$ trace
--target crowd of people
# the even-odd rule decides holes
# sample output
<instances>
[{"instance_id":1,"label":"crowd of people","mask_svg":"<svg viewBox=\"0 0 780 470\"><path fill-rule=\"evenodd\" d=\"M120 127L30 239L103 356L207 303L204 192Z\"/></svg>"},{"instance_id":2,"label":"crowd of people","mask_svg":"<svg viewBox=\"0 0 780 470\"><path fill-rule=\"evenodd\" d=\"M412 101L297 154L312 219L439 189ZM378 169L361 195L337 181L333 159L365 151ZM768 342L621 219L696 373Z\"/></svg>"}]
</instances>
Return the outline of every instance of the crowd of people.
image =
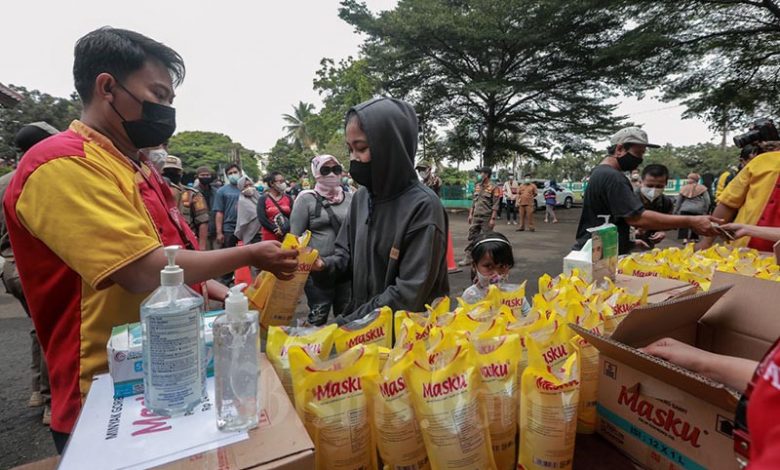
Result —
<instances>
[{"instance_id":1,"label":"crowd of people","mask_svg":"<svg viewBox=\"0 0 780 470\"><path fill-rule=\"evenodd\" d=\"M2 276L8 290L20 300L33 321L33 358L40 357L30 405L44 405L58 451L63 451L95 374L106 369L106 345L112 326L138 321L140 302L159 284L159 273L166 263L163 246L182 245L175 262L184 269L185 282L214 300L224 301L233 270L246 266L289 280L297 268L297 251L282 249L284 235L312 232L310 246L320 254L305 288L310 324L347 323L386 305L394 310L421 311L436 298L452 295L446 260L450 220L438 196L441 183L430 163L416 163L419 124L413 106L394 98L377 98L353 106L344 118L345 143L349 151L349 167L332 155L316 155L309 168L313 183L288 184L285 175L272 171L258 185L234 162L218 176L214 168L198 167L193 185L184 185L182 160L167 153L166 142L175 130L174 89L185 77L184 61L173 49L136 32L106 27L87 34L76 43L73 72L76 89L84 105L82 116L61 133L42 122L22 127L15 142L23 155L15 172L0 179L4 210L2 252L6 262ZM780 154L759 135L739 172L719 188L714 213L708 189L693 172L675 199L663 194L670 176L667 167L650 164L638 169L650 144L646 132L631 126L613 134L605 159L591 171L575 238L575 249L583 246L605 215L617 226L619 254L651 248L664 241L667 230L678 229L683 242L699 239L699 247L711 246L717 236L731 235L740 244L767 251L780 236L774 227L780 226ZM468 215L468 243L462 265L471 266L473 283L461 296L479 299L491 284L504 282L515 262L511 240L494 230L503 210L517 232L535 232L535 209L545 206L544 223L556 223L559 187L554 180L543 182L526 173L518 182L511 173L502 185L493 181L491 167L481 168ZM667 340L646 350L695 370L689 349ZM774 348L769 360L780 365L780 349ZM765 377L755 390L775 386ZM744 371L734 383L744 385Z\"/></svg>"}]
</instances>

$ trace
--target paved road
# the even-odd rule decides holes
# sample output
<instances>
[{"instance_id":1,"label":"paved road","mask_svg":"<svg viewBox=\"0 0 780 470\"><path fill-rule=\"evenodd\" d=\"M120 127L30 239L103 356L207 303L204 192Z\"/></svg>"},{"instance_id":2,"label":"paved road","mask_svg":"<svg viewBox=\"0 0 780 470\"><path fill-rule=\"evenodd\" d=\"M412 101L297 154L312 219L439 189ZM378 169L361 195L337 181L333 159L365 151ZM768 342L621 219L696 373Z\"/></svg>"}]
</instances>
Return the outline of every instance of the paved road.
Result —
<instances>
[{"instance_id":1,"label":"paved road","mask_svg":"<svg viewBox=\"0 0 780 470\"><path fill-rule=\"evenodd\" d=\"M3 386L0 390L0 438L0 470L53 455L55 451L48 429L40 422L42 409L32 409L25 407L29 394L29 330L32 324L14 298L5 294L0 294L0 343L2 347L2 361L0 365ZM505 234L513 244L516 264L510 275L511 281L516 282L528 279L527 291L529 298L537 291L536 279L544 273L559 274L562 268L562 259L569 251L573 242L580 209L558 210L559 224L544 224L542 211L536 213L536 232L515 232L516 226L508 226L504 219L497 224L496 230ZM451 231L458 261L462 258L468 229L465 214L461 212L450 214ZM465 268L463 272L450 275L452 295L459 295L470 283L468 276L469 269Z\"/></svg>"}]
</instances>

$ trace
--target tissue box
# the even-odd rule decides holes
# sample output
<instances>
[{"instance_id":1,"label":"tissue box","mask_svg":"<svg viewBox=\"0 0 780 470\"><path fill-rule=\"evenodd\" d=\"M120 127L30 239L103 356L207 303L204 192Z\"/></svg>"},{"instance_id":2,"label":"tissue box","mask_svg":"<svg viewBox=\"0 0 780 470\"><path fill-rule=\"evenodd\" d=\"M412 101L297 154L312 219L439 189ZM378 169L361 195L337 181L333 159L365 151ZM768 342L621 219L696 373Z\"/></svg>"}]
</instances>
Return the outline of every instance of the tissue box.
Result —
<instances>
[{"instance_id":1,"label":"tissue box","mask_svg":"<svg viewBox=\"0 0 780 470\"><path fill-rule=\"evenodd\" d=\"M143 374L142 332L140 322L113 327L107 346L109 369L114 385L114 397L119 398L144 393ZM214 320L225 310L209 311L203 314L206 348L207 376L214 376L214 361L212 328Z\"/></svg>"},{"instance_id":2,"label":"tissue box","mask_svg":"<svg viewBox=\"0 0 780 470\"><path fill-rule=\"evenodd\" d=\"M618 253L618 244L617 227L612 224L605 224L588 230L591 234L591 239L587 241L581 250L573 250L563 259L563 273L570 276L573 270L577 269L581 278L587 282L601 282L605 277L614 281L617 275Z\"/></svg>"}]
</instances>

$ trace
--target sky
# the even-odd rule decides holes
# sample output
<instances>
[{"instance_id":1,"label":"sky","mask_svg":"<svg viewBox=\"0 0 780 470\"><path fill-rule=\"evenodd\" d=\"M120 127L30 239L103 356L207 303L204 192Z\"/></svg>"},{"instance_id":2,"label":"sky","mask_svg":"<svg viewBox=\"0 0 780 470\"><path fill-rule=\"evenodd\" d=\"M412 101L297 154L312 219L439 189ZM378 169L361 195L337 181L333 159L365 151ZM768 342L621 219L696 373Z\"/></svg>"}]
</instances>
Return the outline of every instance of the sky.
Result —
<instances>
[{"instance_id":1,"label":"sky","mask_svg":"<svg viewBox=\"0 0 780 470\"><path fill-rule=\"evenodd\" d=\"M268 151L283 133L282 113L291 113L293 105L302 100L320 106L320 98L313 88L313 80L322 58L341 59L358 54L363 38L337 16L339 0L236 1L169 0L122 2L80 0L76 3L51 0L40 0L36 2L4 2L2 9L5 20L0 28L0 82L37 89L55 96L67 96L74 90L72 75L73 47L77 39L90 31L106 25L134 30L167 44L183 55L187 69L186 81L176 90L177 131L196 130L222 132L247 147L262 153ZM702 121L681 119L682 107L649 99L640 101L625 98L617 111L644 127L653 143L683 145L717 140ZM366 0L371 11L392 9L397 0Z\"/></svg>"}]
</instances>

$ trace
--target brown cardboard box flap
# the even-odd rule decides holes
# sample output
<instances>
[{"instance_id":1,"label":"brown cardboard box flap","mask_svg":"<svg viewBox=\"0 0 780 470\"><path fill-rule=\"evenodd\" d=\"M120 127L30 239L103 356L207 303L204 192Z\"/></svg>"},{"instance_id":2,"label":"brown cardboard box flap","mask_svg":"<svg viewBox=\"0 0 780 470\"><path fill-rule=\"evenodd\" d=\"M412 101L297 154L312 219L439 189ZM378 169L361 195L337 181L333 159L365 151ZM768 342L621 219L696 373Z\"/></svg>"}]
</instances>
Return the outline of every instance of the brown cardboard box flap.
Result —
<instances>
[{"instance_id":1,"label":"brown cardboard box flap","mask_svg":"<svg viewBox=\"0 0 780 470\"><path fill-rule=\"evenodd\" d=\"M614 340L630 346L637 347L645 346L652 341L668 335L669 332L676 331L687 326L692 326L729 290L726 286L713 289L706 293L700 293L691 296L636 308L620 323L611 337Z\"/></svg>"},{"instance_id":2,"label":"brown cardboard box flap","mask_svg":"<svg viewBox=\"0 0 780 470\"><path fill-rule=\"evenodd\" d=\"M261 353L259 357L260 378L259 378L261 415L258 427L249 432L249 439L221 448L184 459L159 467L167 470L218 469L231 470L260 469L292 469L314 467L314 446L305 428L287 395L276 373L265 355Z\"/></svg>"},{"instance_id":3,"label":"brown cardboard box flap","mask_svg":"<svg viewBox=\"0 0 780 470\"><path fill-rule=\"evenodd\" d=\"M719 383L664 360L642 352L613 339L589 331L571 323L570 327L583 337L591 344L598 349L605 359L612 358L626 365L704 400L727 411L735 411L739 396L736 392ZM657 396L652 392L648 393L644 384L636 384L643 394L674 403L674 396Z\"/></svg>"},{"instance_id":4,"label":"brown cardboard box flap","mask_svg":"<svg viewBox=\"0 0 780 470\"><path fill-rule=\"evenodd\" d=\"M759 361L780 334L780 315L777 310L780 305L780 283L731 273L716 272L712 281L712 290L725 286L731 286L729 292L718 301L701 319L702 327L699 333L698 345L704 349L721 354L731 355Z\"/></svg>"}]
</instances>

